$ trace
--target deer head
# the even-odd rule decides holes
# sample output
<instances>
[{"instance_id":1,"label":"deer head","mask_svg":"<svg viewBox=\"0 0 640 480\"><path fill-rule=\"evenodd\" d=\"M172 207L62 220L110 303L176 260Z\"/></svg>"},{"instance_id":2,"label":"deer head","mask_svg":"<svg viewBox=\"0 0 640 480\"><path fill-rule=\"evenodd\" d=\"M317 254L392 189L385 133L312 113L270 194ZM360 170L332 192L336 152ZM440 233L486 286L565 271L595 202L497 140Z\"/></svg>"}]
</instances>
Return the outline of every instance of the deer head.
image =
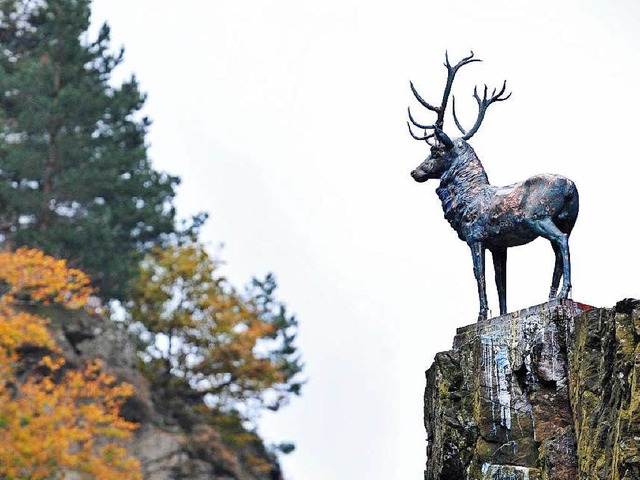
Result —
<instances>
[{"instance_id":1,"label":"deer head","mask_svg":"<svg viewBox=\"0 0 640 480\"><path fill-rule=\"evenodd\" d=\"M416 169L411 172L411 175L415 181L421 183L431 179L439 179L444 172L448 169L460 150L466 142L459 140L456 145L438 126L434 126L434 132L433 136L438 142L431 146L431 153Z\"/></svg>"},{"instance_id":2,"label":"deer head","mask_svg":"<svg viewBox=\"0 0 640 480\"><path fill-rule=\"evenodd\" d=\"M512 94L505 95L506 87L506 80L499 91L494 88L490 96L486 85L481 99L475 86L473 95L478 104L478 115L475 123L469 130L465 130L460 123L455 112L455 96L452 97L454 122L464 136L452 140L443 131L444 117L454 78L459 69L466 64L482 61L474 57L474 53L470 51L470 55L459 61L456 65L452 66L446 52L444 65L447 69L447 77L442 100L440 106L434 106L425 101L415 88L412 82L410 82L411 90L420 104L429 110L438 114L434 124L422 124L415 120L409 108L408 113L409 120L407 124L411 135L414 139L426 141L432 148L429 157L410 173L415 181L422 182L432 178L437 179L448 169L454 159L469 148L466 140L470 139L478 130L484 118L487 109L492 103L507 100ZM425 131L422 136L417 135L412 131L412 125ZM434 131L428 134L427 131Z\"/></svg>"}]
</instances>

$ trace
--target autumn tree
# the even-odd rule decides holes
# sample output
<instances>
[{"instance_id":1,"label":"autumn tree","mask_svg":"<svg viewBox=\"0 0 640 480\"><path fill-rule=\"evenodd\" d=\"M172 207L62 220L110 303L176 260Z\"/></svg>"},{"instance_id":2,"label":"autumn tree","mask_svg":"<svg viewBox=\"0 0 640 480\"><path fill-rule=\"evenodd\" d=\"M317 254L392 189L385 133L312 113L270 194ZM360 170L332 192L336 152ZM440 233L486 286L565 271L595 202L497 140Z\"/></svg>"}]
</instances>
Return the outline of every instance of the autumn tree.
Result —
<instances>
[{"instance_id":1,"label":"autumn tree","mask_svg":"<svg viewBox=\"0 0 640 480\"><path fill-rule=\"evenodd\" d=\"M0 306L0 478L29 480L60 478L71 473L85 479L141 479L140 463L131 456L121 442L130 436L136 425L119 417L119 409L132 393L132 386L117 383L115 378L105 372L101 363L97 361L73 370L65 362L47 328L47 320L20 307L25 304L57 304L70 309L82 308L91 293L88 277L80 271L68 268L65 261L54 259L36 250L20 249L15 252L0 252L0 281L4 285ZM25 358L25 352L30 352L29 361Z\"/></svg>"},{"instance_id":2,"label":"autumn tree","mask_svg":"<svg viewBox=\"0 0 640 480\"><path fill-rule=\"evenodd\" d=\"M256 280L243 292L239 292L219 272L219 265L209 255L201 243L189 241L163 248L157 247L144 258L134 289L133 299L130 305L132 319L145 327L150 337L146 353L147 364L155 366L161 377L184 379L190 387L204 395L207 406L216 413L243 411L247 413L261 407L276 409L291 395L300 393L302 365L295 346L297 321L274 296L276 282L271 274L263 280Z\"/></svg>"},{"instance_id":3,"label":"autumn tree","mask_svg":"<svg viewBox=\"0 0 640 480\"><path fill-rule=\"evenodd\" d=\"M140 114L145 99L134 76L116 86L111 80L112 73L123 60L123 50L111 50L109 27L105 24L94 39L89 39L90 0L0 0L0 158L0 233L12 247L25 246L36 247L54 256L67 259L90 274L103 297L122 299L126 294L127 283L135 274L144 250L164 235L175 231L173 198L179 178L155 170L149 161L145 139L151 121Z\"/></svg>"}]
</instances>

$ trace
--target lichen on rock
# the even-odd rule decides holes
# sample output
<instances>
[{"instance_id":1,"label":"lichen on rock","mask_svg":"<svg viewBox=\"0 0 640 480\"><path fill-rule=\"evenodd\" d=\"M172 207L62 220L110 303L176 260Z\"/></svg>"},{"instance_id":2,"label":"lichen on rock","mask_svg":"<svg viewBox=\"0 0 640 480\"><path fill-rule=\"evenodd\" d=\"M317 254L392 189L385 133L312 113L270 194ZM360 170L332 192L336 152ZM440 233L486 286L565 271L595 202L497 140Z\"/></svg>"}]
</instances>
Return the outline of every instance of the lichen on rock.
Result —
<instances>
[{"instance_id":1,"label":"lichen on rock","mask_svg":"<svg viewBox=\"0 0 640 480\"><path fill-rule=\"evenodd\" d=\"M614 309L594 309L574 324L571 336L574 340L569 346L569 368L570 388L577 442L577 454L580 464L580 472L587 478L604 478L614 480L634 480L640 477L640 301L627 299L618 303Z\"/></svg>"},{"instance_id":2,"label":"lichen on rock","mask_svg":"<svg viewBox=\"0 0 640 480\"><path fill-rule=\"evenodd\" d=\"M640 302L627 300L618 304L615 309L598 309L570 301L547 303L471 325L458 330L452 351L437 354L427 373L427 386L425 392L425 425L428 435L426 480L498 479L529 480L570 480L579 478L625 480L640 478L640 384Z\"/></svg>"}]
</instances>

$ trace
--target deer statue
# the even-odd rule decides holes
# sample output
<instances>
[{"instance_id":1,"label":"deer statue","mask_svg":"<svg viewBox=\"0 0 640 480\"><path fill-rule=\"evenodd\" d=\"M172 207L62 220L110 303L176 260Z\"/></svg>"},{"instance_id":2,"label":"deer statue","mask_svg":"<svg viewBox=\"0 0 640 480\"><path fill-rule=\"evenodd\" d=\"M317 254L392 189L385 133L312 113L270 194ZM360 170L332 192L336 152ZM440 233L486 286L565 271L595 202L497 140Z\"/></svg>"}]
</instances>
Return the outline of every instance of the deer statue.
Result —
<instances>
[{"instance_id":1,"label":"deer statue","mask_svg":"<svg viewBox=\"0 0 640 480\"><path fill-rule=\"evenodd\" d=\"M479 107L475 124L467 131L461 126L455 111L455 97L453 97L453 119L463 137L451 139L443 130L444 116L455 75L462 66L479 61L472 53L452 66L446 53L447 80L440 106L433 106L422 98L411 82L410 87L418 102L427 109L438 114L434 124L422 124L416 121L409 110L409 132L414 139L426 141L430 146L430 155L410 174L416 182L424 182L430 179L440 179L436 192L441 201L445 217L461 239L467 243L471 251L480 304L478 320L487 319L488 307L485 280L485 250L489 250L492 254L501 315L507 313L506 292L506 270L507 248L526 244L539 237L549 240L555 254L555 262L549 298L566 299L571 291L571 275L568 239L576 221L579 208L578 192L574 183L567 178L553 174L540 174L521 182L506 186L494 186L490 184L486 173L477 155L467 141L478 131L489 105L509 99L511 94L505 96L506 80L500 90L494 89L490 96L486 85L481 99L476 86L473 95ZM423 130L422 136L414 134L411 125ZM562 276L563 284L558 294L558 288Z\"/></svg>"}]
</instances>

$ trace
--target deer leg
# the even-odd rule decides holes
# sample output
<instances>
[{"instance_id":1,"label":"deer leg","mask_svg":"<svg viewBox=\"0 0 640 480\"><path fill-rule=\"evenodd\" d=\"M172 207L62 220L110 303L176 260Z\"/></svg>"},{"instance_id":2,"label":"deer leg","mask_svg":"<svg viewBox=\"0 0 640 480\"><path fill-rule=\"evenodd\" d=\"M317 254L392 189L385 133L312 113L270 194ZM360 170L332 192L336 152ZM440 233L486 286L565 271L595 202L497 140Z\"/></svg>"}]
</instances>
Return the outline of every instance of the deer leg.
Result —
<instances>
[{"instance_id":1,"label":"deer leg","mask_svg":"<svg viewBox=\"0 0 640 480\"><path fill-rule=\"evenodd\" d=\"M553 222L550 217L544 219L530 222L529 225L541 236L547 239L551 242L553 247L559 250L562 263L562 272L563 284L557 299L566 299L571 289L570 260L568 241L568 234L563 233ZM555 282L556 272L554 267L554 280ZM552 283L552 291L554 285Z\"/></svg>"},{"instance_id":2,"label":"deer leg","mask_svg":"<svg viewBox=\"0 0 640 480\"><path fill-rule=\"evenodd\" d=\"M503 315L507 313L506 294L506 289L507 285L506 280L506 272L507 250L506 248L502 249L491 250L495 274L495 278L499 300L500 314Z\"/></svg>"},{"instance_id":3,"label":"deer leg","mask_svg":"<svg viewBox=\"0 0 640 480\"><path fill-rule=\"evenodd\" d=\"M567 298L571 289L570 256L568 242L568 234L562 233L561 245L560 247L562 259L563 267L563 275L562 273L563 283L558 298L563 299Z\"/></svg>"},{"instance_id":4,"label":"deer leg","mask_svg":"<svg viewBox=\"0 0 640 480\"><path fill-rule=\"evenodd\" d=\"M560 248L553 243L551 243L555 256L555 262L553 274L552 279L552 284L550 289L549 300L553 300L557 298L557 293L560 280L563 270L563 259L562 254Z\"/></svg>"},{"instance_id":5,"label":"deer leg","mask_svg":"<svg viewBox=\"0 0 640 480\"><path fill-rule=\"evenodd\" d=\"M470 245L473 262L474 273L477 283L480 305L480 309L478 317L478 321L487 319L488 305L486 292L485 271L485 250L483 245L479 242Z\"/></svg>"}]
</instances>

